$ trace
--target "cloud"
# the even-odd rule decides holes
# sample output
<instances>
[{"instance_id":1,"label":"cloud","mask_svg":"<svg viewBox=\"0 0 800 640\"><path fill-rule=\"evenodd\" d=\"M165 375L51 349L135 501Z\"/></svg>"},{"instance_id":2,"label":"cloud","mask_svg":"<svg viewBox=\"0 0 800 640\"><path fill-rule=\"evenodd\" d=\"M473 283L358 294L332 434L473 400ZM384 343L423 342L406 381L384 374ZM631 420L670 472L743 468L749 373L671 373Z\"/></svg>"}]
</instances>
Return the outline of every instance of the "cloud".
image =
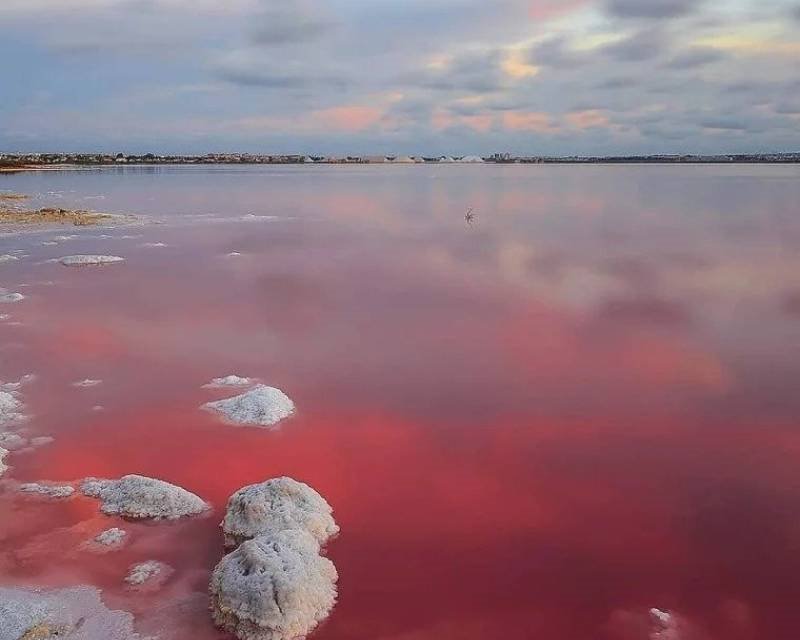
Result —
<instances>
[{"instance_id":1,"label":"cloud","mask_svg":"<svg viewBox=\"0 0 800 640\"><path fill-rule=\"evenodd\" d=\"M257 19L260 24L254 28L251 34L251 39L255 44L269 46L303 43L308 43L322 37L334 27L333 23L320 15L320 11L314 7L294 4L272 6L265 10Z\"/></svg>"},{"instance_id":2,"label":"cloud","mask_svg":"<svg viewBox=\"0 0 800 640\"><path fill-rule=\"evenodd\" d=\"M606 4L607 11L614 17L623 18L654 19L664 19L675 18L688 15L698 9L703 0L609 0Z\"/></svg>"},{"instance_id":3,"label":"cloud","mask_svg":"<svg viewBox=\"0 0 800 640\"><path fill-rule=\"evenodd\" d=\"M489 93L498 91L506 87L508 83L507 75L504 70L504 63L505 55L503 51L497 49L488 51L474 51L465 53L445 61L441 64L420 72L409 73L404 80L409 84L439 91L466 91L472 93Z\"/></svg>"},{"instance_id":4,"label":"cloud","mask_svg":"<svg viewBox=\"0 0 800 640\"><path fill-rule=\"evenodd\" d=\"M625 62L636 62L656 58L666 51L667 47L666 37L660 30L648 29L633 34L618 41L602 47L602 52L613 59Z\"/></svg>"},{"instance_id":5,"label":"cloud","mask_svg":"<svg viewBox=\"0 0 800 640\"><path fill-rule=\"evenodd\" d=\"M725 59L726 55L719 50L707 47L693 47L681 52L672 58L666 66L671 69L680 70L691 69L707 65Z\"/></svg>"},{"instance_id":6,"label":"cloud","mask_svg":"<svg viewBox=\"0 0 800 640\"><path fill-rule=\"evenodd\" d=\"M557 36L548 39L532 47L529 51L529 60L535 65L557 69L573 69L584 65L589 62L589 57L587 53L577 51L572 48L568 39L563 36Z\"/></svg>"}]
</instances>

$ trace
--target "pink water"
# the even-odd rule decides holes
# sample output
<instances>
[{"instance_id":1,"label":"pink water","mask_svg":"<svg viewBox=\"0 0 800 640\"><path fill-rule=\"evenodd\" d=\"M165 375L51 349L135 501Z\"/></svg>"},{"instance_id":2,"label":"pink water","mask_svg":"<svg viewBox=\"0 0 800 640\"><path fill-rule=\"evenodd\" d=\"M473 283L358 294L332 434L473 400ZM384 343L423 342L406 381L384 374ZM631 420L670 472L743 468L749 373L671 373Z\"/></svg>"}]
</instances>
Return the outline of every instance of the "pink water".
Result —
<instances>
[{"instance_id":1,"label":"pink water","mask_svg":"<svg viewBox=\"0 0 800 640\"><path fill-rule=\"evenodd\" d=\"M143 632L159 630L178 640L219 638L205 609L208 575L223 553L218 523L227 497L240 486L284 474L309 483L331 502L342 533L327 549L340 574L338 605L313 638L321 640L476 640L480 639L647 640L649 631L638 622L651 606L681 614L699 640L795 639L800 595L800 171L792 167L501 167L201 168L31 174L3 177L0 188L41 195L35 200L150 215L164 223L113 230L109 239L88 228L55 246L40 243L73 230L0 238L0 253L25 248L30 257L0 265L0 285L28 297L0 309L21 325L0 323L0 381L37 374L24 389L30 435L54 435L55 442L30 453L12 454L4 481L70 480L140 473L182 485L213 503L213 516L167 524L127 523L99 514L97 502L81 497L57 503L0 491L0 583L99 586L110 606L133 611ZM227 425L197 407L226 393L200 388L211 378L232 373L257 377L289 393L299 412L273 431ZM177 570L159 593L128 592L121 581L130 564L149 559L165 560ZM122 551L97 556L78 549L83 540L113 525L128 529L131 541ZM124 255L123 265L72 270L45 260L74 252ZM103 379L97 387L78 389L70 384L85 378ZM462 217L469 206L478 214L471 226ZM271 220L240 219L247 214L278 216Z\"/></svg>"}]
</instances>

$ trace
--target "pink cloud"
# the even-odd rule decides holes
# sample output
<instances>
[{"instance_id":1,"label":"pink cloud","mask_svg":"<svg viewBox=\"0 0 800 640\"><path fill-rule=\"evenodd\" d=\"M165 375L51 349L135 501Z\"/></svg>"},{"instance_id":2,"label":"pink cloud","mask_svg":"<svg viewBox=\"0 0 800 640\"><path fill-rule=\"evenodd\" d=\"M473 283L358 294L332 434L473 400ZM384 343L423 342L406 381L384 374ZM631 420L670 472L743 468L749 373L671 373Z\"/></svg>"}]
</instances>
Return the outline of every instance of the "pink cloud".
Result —
<instances>
[{"instance_id":1,"label":"pink cloud","mask_svg":"<svg viewBox=\"0 0 800 640\"><path fill-rule=\"evenodd\" d=\"M608 127L610 124L608 117L599 110L584 110L570 113L565 118L568 123L573 126L582 129Z\"/></svg>"},{"instance_id":2,"label":"pink cloud","mask_svg":"<svg viewBox=\"0 0 800 640\"><path fill-rule=\"evenodd\" d=\"M558 127L553 123L549 114L541 112L524 112L508 111L503 116L503 125L508 129L534 131L542 133L551 133L557 131Z\"/></svg>"}]
</instances>

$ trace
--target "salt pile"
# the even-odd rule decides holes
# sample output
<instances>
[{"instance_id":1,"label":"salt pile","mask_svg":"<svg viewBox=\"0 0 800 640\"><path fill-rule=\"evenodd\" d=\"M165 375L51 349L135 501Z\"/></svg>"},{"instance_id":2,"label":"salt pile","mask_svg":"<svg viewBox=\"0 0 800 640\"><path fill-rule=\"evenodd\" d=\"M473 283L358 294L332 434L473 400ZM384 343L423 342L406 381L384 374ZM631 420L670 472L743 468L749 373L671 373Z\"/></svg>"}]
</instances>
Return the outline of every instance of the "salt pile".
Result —
<instances>
[{"instance_id":1,"label":"salt pile","mask_svg":"<svg viewBox=\"0 0 800 640\"><path fill-rule=\"evenodd\" d=\"M133 631L133 618L130 613L108 610L101 600L99 590L93 587L83 586L64 589L46 590L0 587L0 640L43 640L63 637L72 640L140 640L140 636Z\"/></svg>"},{"instance_id":2,"label":"salt pile","mask_svg":"<svg viewBox=\"0 0 800 640\"><path fill-rule=\"evenodd\" d=\"M242 488L230 497L222 526L227 546L240 544L234 551L223 557L213 572L209 588L211 599L212 616L217 626L236 635L241 640L290 640L304 637L328 616L336 601L338 573L332 562L321 554L321 545L340 530L333 519L331 506L311 487L287 477L282 477Z\"/></svg>"},{"instance_id":3,"label":"salt pile","mask_svg":"<svg viewBox=\"0 0 800 640\"><path fill-rule=\"evenodd\" d=\"M200 497L178 486L159 480L137 475L127 475L117 480L107 480L90 478L83 481L81 489L85 495L100 499L102 503L101 509L103 513L131 518L174 519L186 516L199 514L211 508Z\"/></svg>"},{"instance_id":4,"label":"salt pile","mask_svg":"<svg viewBox=\"0 0 800 640\"><path fill-rule=\"evenodd\" d=\"M0 290L0 303L13 303L18 302L26 298L23 294L16 292L6 293Z\"/></svg>"},{"instance_id":5,"label":"salt pile","mask_svg":"<svg viewBox=\"0 0 800 640\"><path fill-rule=\"evenodd\" d=\"M135 587L157 588L166 580L173 571L171 567L158 561L151 560L131 566L124 580L128 584Z\"/></svg>"},{"instance_id":6,"label":"salt pile","mask_svg":"<svg viewBox=\"0 0 800 640\"><path fill-rule=\"evenodd\" d=\"M332 516L332 508L322 496L308 485L288 477L281 477L241 488L230 497L222 525L226 548L237 546L244 541L260 535L270 534L289 529L301 529L310 533L320 545L324 545L331 537L338 533L339 529Z\"/></svg>"},{"instance_id":7,"label":"salt pile","mask_svg":"<svg viewBox=\"0 0 800 640\"><path fill-rule=\"evenodd\" d=\"M97 535L93 540L94 542L107 547L117 547L121 545L128 534L123 530L115 527L104 531Z\"/></svg>"},{"instance_id":8,"label":"salt pile","mask_svg":"<svg viewBox=\"0 0 800 640\"><path fill-rule=\"evenodd\" d=\"M102 255L92 255L75 255L65 256L58 259L58 262L65 266L77 266L100 265L123 262L124 258L118 256Z\"/></svg>"},{"instance_id":9,"label":"salt pile","mask_svg":"<svg viewBox=\"0 0 800 640\"><path fill-rule=\"evenodd\" d=\"M72 486L66 485L53 485L38 483L27 483L20 485L19 490L21 492L38 494L50 498L66 498L72 496L76 490Z\"/></svg>"},{"instance_id":10,"label":"salt pile","mask_svg":"<svg viewBox=\"0 0 800 640\"><path fill-rule=\"evenodd\" d=\"M236 396L216 401L205 403L203 407L220 413L228 421L235 424L239 424L259 426L272 426L295 412L295 406L291 399L279 389L259 384L246 392Z\"/></svg>"},{"instance_id":11,"label":"salt pile","mask_svg":"<svg viewBox=\"0 0 800 640\"><path fill-rule=\"evenodd\" d=\"M253 383L252 379L247 377L243 377L233 374L222 377L214 378L203 387L205 388L226 387L247 386Z\"/></svg>"},{"instance_id":12,"label":"salt pile","mask_svg":"<svg viewBox=\"0 0 800 640\"><path fill-rule=\"evenodd\" d=\"M210 584L212 616L218 626L244 640L286 640L305 637L327 616L335 604L337 572L332 562L319 554L319 546L314 537L304 530L286 530L271 536L262 536L245 542L233 552L224 557L214 570Z\"/></svg>"}]
</instances>

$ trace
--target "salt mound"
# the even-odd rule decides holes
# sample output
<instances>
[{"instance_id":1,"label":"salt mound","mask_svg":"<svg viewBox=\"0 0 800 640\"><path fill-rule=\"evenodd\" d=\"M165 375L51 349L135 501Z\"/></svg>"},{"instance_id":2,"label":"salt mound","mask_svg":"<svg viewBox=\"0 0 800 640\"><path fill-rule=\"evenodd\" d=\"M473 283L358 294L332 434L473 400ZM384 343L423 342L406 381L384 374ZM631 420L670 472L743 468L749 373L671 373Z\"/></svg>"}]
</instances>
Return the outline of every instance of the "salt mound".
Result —
<instances>
[{"instance_id":1,"label":"salt mound","mask_svg":"<svg viewBox=\"0 0 800 640\"><path fill-rule=\"evenodd\" d=\"M12 303L20 301L26 298L23 294L17 292L7 293L0 292L0 303Z\"/></svg>"},{"instance_id":2,"label":"salt mound","mask_svg":"<svg viewBox=\"0 0 800 640\"><path fill-rule=\"evenodd\" d=\"M219 627L234 634L241 640L287 640L305 637L328 615L336 600L337 571L331 561L319 555L319 545L309 533L299 530L286 530L269 537L263 536L247 541L222 559L213 572L210 584L212 617Z\"/></svg>"},{"instance_id":3,"label":"salt mound","mask_svg":"<svg viewBox=\"0 0 800 640\"><path fill-rule=\"evenodd\" d=\"M0 475L1 477L8 468L4 463L4 459L9 452L4 448L0 447Z\"/></svg>"},{"instance_id":4,"label":"salt mound","mask_svg":"<svg viewBox=\"0 0 800 640\"><path fill-rule=\"evenodd\" d=\"M93 541L106 547L113 548L121 546L128 533L121 529L115 527L105 530L93 538Z\"/></svg>"},{"instance_id":5,"label":"salt mound","mask_svg":"<svg viewBox=\"0 0 800 640\"><path fill-rule=\"evenodd\" d=\"M66 485L51 485L39 483L26 483L19 486L19 491L27 493L33 493L52 498L66 498L72 496L76 490L72 486Z\"/></svg>"},{"instance_id":6,"label":"salt mound","mask_svg":"<svg viewBox=\"0 0 800 640\"><path fill-rule=\"evenodd\" d=\"M124 258L118 256L102 255L95 255L73 255L61 257L58 261L65 266L75 266L98 265L123 262Z\"/></svg>"},{"instance_id":7,"label":"salt mound","mask_svg":"<svg viewBox=\"0 0 800 640\"><path fill-rule=\"evenodd\" d=\"M230 497L222 526L225 538L225 546L229 548L239 545L244 541L265 534L271 535L284 530L299 529L308 532L321 545L325 544L331 537L340 531L332 516L332 508L322 496L308 485L288 477L280 477L258 484L254 484L241 488Z\"/></svg>"},{"instance_id":8,"label":"salt mound","mask_svg":"<svg viewBox=\"0 0 800 640\"><path fill-rule=\"evenodd\" d=\"M204 388L225 387L247 386L252 384L253 380L247 377L243 377L232 374L222 377L214 378L204 386Z\"/></svg>"},{"instance_id":9,"label":"salt mound","mask_svg":"<svg viewBox=\"0 0 800 640\"><path fill-rule=\"evenodd\" d=\"M90 478L83 481L81 489L85 495L102 500L101 512L108 514L114 514L130 518L174 519L201 513L209 509L209 505L196 495L178 486L159 480L137 475L127 475L117 480L106 480Z\"/></svg>"},{"instance_id":10,"label":"salt mound","mask_svg":"<svg viewBox=\"0 0 800 640\"><path fill-rule=\"evenodd\" d=\"M22 412L23 404L13 391L0 391L0 426L10 425L19 422L25 418Z\"/></svg>"},{"instance_id":11,"label":"salt mound","mask_svg":"<svg viewBox=\"0 0 800 640\"><path fill-rule=\"evenodd\" d=\"M156 588L160 586L169 576L173 571L170 566L155 560L151 560L131 566L124 580L128 584L135 587Z\"/></svg>"},{"instance_id":12,"label":"salt mound","mask_svg":"<svg viewBox=\"0 0 800 640\"><path fill-rule=\"evenodd\" d=\"M10 432L2 432L0 435L0 446L10 451L25 448L28 444L28 440L16 433Z\"/></svg>"},{"instance_id":13,"label":"salt mound","mask_svg":"<svg viewBox=\"0 0 800 640\"><path fill-rule=\"evenodd\" d=\"M263 426L271 426L294 413L295 407L291 399L278 389L261 384L259 384L243 394L216 401L205 403L203 407L221 413L230 423Z\"/></svg>"},{"instance_id":14,"label":"salt mound","mask_svg":"<svg viewBox=\"0 0 800 640\"><path fill-rule=\"evenodd\" d=\"M82 586L70 588L46 591L33 589L0 587L0 640L44 640L57 637L72 640L139 640L140 636L133 631L133 618L130 613L108 610L101 600L99 589Z\"/></svg>"}]
</instances>

